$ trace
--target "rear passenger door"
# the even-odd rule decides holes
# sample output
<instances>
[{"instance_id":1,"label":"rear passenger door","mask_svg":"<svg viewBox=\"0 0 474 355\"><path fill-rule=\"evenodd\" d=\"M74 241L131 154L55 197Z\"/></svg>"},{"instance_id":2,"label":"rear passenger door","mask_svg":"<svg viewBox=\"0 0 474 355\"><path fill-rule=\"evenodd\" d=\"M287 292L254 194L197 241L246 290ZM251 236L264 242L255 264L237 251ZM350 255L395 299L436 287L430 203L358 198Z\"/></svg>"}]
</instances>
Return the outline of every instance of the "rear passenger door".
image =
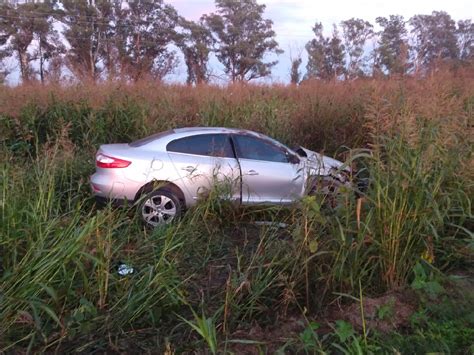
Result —
<instances>
[{"instance_id":1,"label":"rear passenger door","mask_svg":"<svg viewBox=\"0 0 474 355\"><path fill-rule=\"evenodd\" d=\"M233 138L242 174L242 204L269 203L290 203L301 197L304 188L301 164L298 162L290 163L290 153L285 148L270 141L256 136L245 134L235 134Z\"/></svg>"},{"instance_id":2,"label":"rear passenger door","mask_svg":"<svg viewBox=\"0 0 474 355\"><path fill-rule=\"evenodd\" d=\"M168 143L167 150L169 156L189 195L194 200L189 202L192 204L203 195L207 194L213 186L217 183L221 185L224 198L229 198L234 200L240 201L240 169L234 154L229 134L198 134L195 135L179 138Z\"/></svg>"}]
</instances>

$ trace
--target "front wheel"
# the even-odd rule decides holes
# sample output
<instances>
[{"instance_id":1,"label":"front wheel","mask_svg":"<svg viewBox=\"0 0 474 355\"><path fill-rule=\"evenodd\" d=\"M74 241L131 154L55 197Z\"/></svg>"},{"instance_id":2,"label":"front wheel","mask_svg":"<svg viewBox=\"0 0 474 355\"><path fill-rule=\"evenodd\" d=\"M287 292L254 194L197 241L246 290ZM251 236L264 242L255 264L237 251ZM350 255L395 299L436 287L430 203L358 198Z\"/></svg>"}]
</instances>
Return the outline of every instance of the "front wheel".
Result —
<instances>
[{"instance_id":1,"label":"front wheel","mask_svg":"<svg viewBox=\"0 0 474 355\"><path fill-rule=\"evenodd\" d=\"M152 228L170 223L181 216L182 210L181 202L177 196L171 191L165 188L161 188L145 195L142 202L139 207L139 211L143 222L148 226Z\"/></svg>"},{"instance_id":2,"label":"front wheel","mask_svg":"<svg viewBox=\"0 0 474 355\"><path fill-rule=\"evenodd\" d=\"M341 192L340 190L343 184L335 179L328 177L320 177L314 181L310 190L309 195L317 195L322 196L323 204L329 207L333 208L337 206L338 202L338 197Z\"/></svg>"}]
</instances>

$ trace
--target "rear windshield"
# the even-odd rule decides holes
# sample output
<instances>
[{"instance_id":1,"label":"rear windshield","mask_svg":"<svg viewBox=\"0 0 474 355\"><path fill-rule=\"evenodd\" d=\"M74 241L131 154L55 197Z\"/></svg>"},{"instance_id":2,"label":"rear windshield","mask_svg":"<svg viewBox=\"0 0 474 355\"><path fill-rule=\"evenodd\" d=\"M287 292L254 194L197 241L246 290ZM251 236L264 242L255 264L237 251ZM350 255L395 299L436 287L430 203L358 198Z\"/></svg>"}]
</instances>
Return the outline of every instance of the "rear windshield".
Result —
<instances>
[{"instance_id":1,"label":"rear windshield","mask_svg":"<svg viewBox=\"0 0 474 355\"><path fill-rule=\"evenodd\" d=\"M147 137L129 143L129 146L134 147L139 147L145 145L158 139L169 135L174 133L174 130L170 130L158 133L157 133Z\"/></svg>"}]
</instances>

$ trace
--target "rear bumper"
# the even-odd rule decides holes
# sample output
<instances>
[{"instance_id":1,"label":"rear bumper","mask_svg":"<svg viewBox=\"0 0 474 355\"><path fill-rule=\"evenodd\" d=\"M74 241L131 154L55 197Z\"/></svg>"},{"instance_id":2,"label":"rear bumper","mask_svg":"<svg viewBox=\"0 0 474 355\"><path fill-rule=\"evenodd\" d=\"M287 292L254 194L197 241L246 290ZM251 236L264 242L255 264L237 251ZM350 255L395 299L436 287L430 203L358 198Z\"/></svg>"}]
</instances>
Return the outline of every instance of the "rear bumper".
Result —
<instances>
[{"instance_id":1,"label":"rear bumper","mask_svg":"<svg viewBox=\"0 0 474 355\"><path fill-rule=\"evenodd\" d=\"M96 172L90 177L90 186L92 191L97 197L101 197L112 200L124 200L133 201L141 185L135 182L126 180L121 174L121 172L113 171L118 169L108 169L111 171L103 171L104 169L98 168Z\"/></svg>"}]
</instances>

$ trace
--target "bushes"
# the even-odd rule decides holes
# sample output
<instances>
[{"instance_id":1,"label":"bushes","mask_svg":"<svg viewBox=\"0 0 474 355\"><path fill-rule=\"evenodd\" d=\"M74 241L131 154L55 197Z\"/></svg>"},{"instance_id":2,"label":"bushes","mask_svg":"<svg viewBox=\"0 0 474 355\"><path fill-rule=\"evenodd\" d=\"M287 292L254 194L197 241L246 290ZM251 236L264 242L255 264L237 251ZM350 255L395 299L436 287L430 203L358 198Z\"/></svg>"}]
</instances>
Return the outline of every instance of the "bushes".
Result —
<instances>
[{"instance_id":1,"label":"bushes","mask_svg":"<svg viewBox=\"0 0 474 355\"><path fill-rule=\"evenodd\" d=\"M56 138L57 127L67 127L70 139L77 145L85 146L132 140L154 132L182 126L204 125L238 127L258 130L291 144L299 143L310 148L334 151L342 145L355 146L363 142L363 120L365 99L362 92L354 91L350 96L348 90L342 86L327 87L315 86L304 86L299 88L246 86L231 86L227 88L209 87L185 88L177 86L162 86L154 87L152 83L142 83L135 86L116 86L109 84L87 87L73 87L65 88L51 87L43 88L31 87L2 89L7 101L16 101L28 98L20 104L12 104L1 111L3 126L9 127L2 135L9 145L22 142L34 146ZM49 94L36 95L40 89Z\"/></svg>"}]
</instances>

